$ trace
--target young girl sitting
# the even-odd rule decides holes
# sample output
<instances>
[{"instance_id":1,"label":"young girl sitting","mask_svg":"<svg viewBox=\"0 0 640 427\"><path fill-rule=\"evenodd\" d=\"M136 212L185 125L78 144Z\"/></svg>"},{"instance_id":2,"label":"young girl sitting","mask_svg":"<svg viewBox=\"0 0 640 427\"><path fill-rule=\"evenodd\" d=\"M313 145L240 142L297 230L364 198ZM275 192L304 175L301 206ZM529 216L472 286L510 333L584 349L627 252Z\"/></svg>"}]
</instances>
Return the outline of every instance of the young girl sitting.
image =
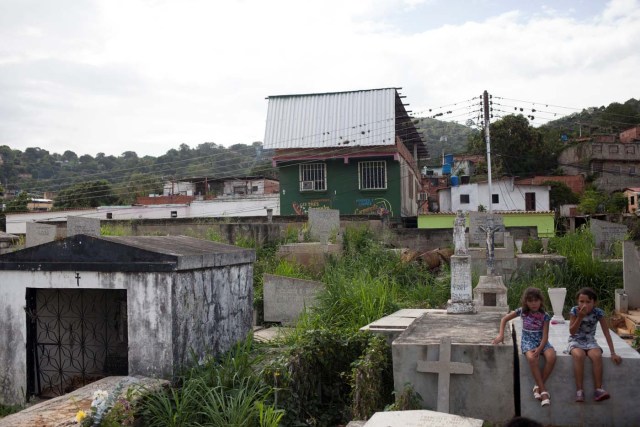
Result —
<instances>
[{"instance_id":1,"label":"young girl sitting","mask_svg":"<svg viewBox=\"0 0 640 427\"><path fill-rule=\"evenodd\" d=\"M554 348L548 341L550 317L545 311L543 294L539 289L530 287L525 290L521 299L521 307L505 315L501 320L499 334L491 343L496 344L503 342L505 325L508 321L520 316L522 320L521 350L526 357L536 384L533 389L534 398L541 400L541 406L546 406L550 404L550 395L545 387L545 383L552 371L556 360L556 354ZM542 353L546 362L542 373L539 367L539 357Z\"/></svg>"},{"instance_id":2,"label":"young girl sitting","mask_svg":"<svg viewBox=\"0 0 640 427\"><path fill-rule=\"evenodd\" d=\"M569 341L569 351L573 360L575 381L577 390L575 402L584 402L585 398L583 387L584 361L587 356L592 362L595 391L593 400L598 401L606 400L610 397L609 393L602 388L603 367L602 362L602 349L598 344L595 338L597 324L600 323L602 331L605 337L611 353L611 360L617 365L623 360L615 352L610 333L604 317L604 311L596 306L597 296L594 290L590 288L582 288L577 292L578 305L573 307L570 312Z\"/></svg>"}]
</instances>

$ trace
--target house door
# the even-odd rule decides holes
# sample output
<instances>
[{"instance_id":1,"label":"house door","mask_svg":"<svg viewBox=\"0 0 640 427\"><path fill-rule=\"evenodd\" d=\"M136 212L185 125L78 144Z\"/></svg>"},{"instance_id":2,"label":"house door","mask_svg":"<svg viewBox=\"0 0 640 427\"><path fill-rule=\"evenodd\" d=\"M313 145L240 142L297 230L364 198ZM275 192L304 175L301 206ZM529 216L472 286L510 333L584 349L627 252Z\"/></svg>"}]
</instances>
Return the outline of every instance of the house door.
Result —
<instances>
[{"instance_id":1,"label":"house door","mask_svg":"<svg viewBox=\"0 0 640 427\"><path fill-rule=\"evenodd\" d=\"M525 192L525 210L528 211L536 211L536 202L535 193L531 192L527 192L526 194Z\"/></svg>"},{"instance_id":2,"label":"house door","mask_svg":"<svg viewBox=\"0 0 640 427\"><path fill-rule=\"evenodd\" d=\"M27 394L45 397L52 397L64 394L109 375L128 375L128 360L126 290L108 290L38 289L28 288L26 295L27 327Z\"/></svg>"}]
</instances>

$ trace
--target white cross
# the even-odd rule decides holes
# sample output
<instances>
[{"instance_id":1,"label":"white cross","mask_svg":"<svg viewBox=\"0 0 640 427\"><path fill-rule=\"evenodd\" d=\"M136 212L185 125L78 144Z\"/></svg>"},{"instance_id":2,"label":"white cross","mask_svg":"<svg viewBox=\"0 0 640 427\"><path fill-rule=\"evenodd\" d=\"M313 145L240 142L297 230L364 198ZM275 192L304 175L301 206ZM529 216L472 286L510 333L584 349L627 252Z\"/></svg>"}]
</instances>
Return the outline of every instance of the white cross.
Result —
<instances>
[{"instance_id":1,"label":"white cross","mask_svg":"<svg viewBox=\"0 0 640 427\"><path fill-rule=\"evenodd\" d=\"M438 385L437 412L449 413L450 378L451 374L473 374L473 365L471 364L451 361L451 337L442 337L439 352L439 361L417 361L417 372L438 373Z\"/></svg>"}]
</instances>

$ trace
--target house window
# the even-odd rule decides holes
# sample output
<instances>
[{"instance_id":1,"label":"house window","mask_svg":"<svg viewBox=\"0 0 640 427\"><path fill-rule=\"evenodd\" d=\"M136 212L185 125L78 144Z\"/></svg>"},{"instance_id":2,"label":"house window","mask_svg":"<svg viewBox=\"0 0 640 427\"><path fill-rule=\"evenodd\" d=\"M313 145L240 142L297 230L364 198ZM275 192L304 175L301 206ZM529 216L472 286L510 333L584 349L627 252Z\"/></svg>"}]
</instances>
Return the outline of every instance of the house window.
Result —
<instances>
[{"instance_id":1,"label":"house window","mask_svg":"<svg viewBox=\"0 0 640 427\"><path fill-rule=\"evenodd\" d=\"M614 154L618 153L619 149L620 148L616 145L611 145L607 148L609 148L609 152L610 154Z\"/></svg>"},{"instance_id":2,"label":"house window","mask_svg":"<svg viewBox=\"0 0 640 427\"><path fill-rule=\"evenodd\" d=\"M632 167L629 168L629 175L636 175L636 168L632 166Z\"/></svg>"},{"instance_id":3,"label":"house window","mask_svg":"<svg viewBox=\"0 0 640 427\"><path fill-rule=\"evenodd\" d=\"M536 200L535 193L531 192L527 192L526 194L525 192L525 210L528 211L536 211Z\"/></svg>"},{"instance_id":4,"label":"house window","mask_svg":"<svg viewBox=\"0 0 640 427\"><path fill-rule=\"evenodd\" d=\"M629 201L630 199L630 205L635 205L635 198L634 196L630 196Z\"/></svg>"},{"instance_id":5,"label":"house window","mask_svg":"<svg viewBox=\"0 0 640 427\"><path fill-rule=\"evenodd\" d=\"M258 192L259 190L258 186L252 186L252 190L251 190L253 194L259 193Z\"/></svg>"},{"instance_id":6,"label":"house window","mask_svg":"<svg viewBox=\"0 0 640 427\"><path fill-rule=\"evenodd\" d=\"M299 169L300 191L325 191L327 187L326 184L326 164L322 163L311 163L307 164L303 164L299 165Z\"/></svg>"},{"instance_id":7,"label":"house window","mask_svg":"<svg viewBox=\"0 0 640 427\"><path fill-rule=\"evenodd\" d=\"M247 187L245 186L234 186L233 189L234 194L237 195L245 195Z\"/></svg>"},{"instance_id":8,"label":"house window","mask_svg":"<svg viewBox=\"0 0 640 427\"><path fill-rule=\"evenodd\" d=\"M359 163L359 185L361 190L380 189L387 189L386 165L386 161L364 161Z\"/></svg>"},{"instance_id":9,"label":"house window","mask_svg":"<svg viewBox=\"0 0 640 427\"><path fill-rule=\"evenodd\" d=\"M501 203L499 201L499 194L492 194L492 202L493 204L497 204Z\"/></svg>"},{"instance_id":10,"label":"house window","mask_svg":"<svg viewBox=\"0 0 640 427\"><path fill-rule=\"evenodd\" d=\"M470 202L470 196L467 194L461 194L460 197L460 203L463 204L469 204Z\"/></svg>"},{"instance_id":11,"label":"house window","mask_svg":"<svg viewBox=\"0 0 640 427\"><path fill-rule=\"evenodd\" d=\"M598 154L602 153L602 145L600 144L594 144L593 147L593 152L594 154Z\"/></svg>"},{"instance_id":12,"label":"house window","mask_svg":"<svg viewBox=\"0 0 640 427\"><path fill-rule=\"evenodd\" d=\"M635 146L631 145L627 145L626 148L626 154L635 154Z\"/></svg>"}]
</instances>

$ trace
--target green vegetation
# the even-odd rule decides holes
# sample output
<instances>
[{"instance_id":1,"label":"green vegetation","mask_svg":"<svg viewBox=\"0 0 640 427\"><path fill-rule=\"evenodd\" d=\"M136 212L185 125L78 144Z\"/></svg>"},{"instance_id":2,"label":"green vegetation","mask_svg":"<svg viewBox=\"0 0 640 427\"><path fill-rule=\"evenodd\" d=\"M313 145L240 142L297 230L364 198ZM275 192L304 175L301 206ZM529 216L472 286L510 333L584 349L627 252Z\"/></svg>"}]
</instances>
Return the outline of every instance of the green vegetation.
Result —
<instances>
[{"instance_id":1,"label":"green vegetation","mask_svg":"<svg viewBox=\"0 0 640 427\"><path fill-rule=\"evenodd\" d=\"M566 265L547 264L543 267L529 274L520 274L511 280L508 287L508 296L509 306L513 308L520 305L519 301L524 288L532 286L545 290L550 287L567 287L567 297L565 301L565 312L575 304L574 297L577 291L583 287L590 287L594 289L599 299L599 307L609 311L613 309L615 289L623 288L622 267L621 263L611 263L592 257L592 251L594 247L594 239L589 230L583 227L574 233L570 233L560 237L550 238L549 250L567 258Z\"/></svg>"}]
</instances>

